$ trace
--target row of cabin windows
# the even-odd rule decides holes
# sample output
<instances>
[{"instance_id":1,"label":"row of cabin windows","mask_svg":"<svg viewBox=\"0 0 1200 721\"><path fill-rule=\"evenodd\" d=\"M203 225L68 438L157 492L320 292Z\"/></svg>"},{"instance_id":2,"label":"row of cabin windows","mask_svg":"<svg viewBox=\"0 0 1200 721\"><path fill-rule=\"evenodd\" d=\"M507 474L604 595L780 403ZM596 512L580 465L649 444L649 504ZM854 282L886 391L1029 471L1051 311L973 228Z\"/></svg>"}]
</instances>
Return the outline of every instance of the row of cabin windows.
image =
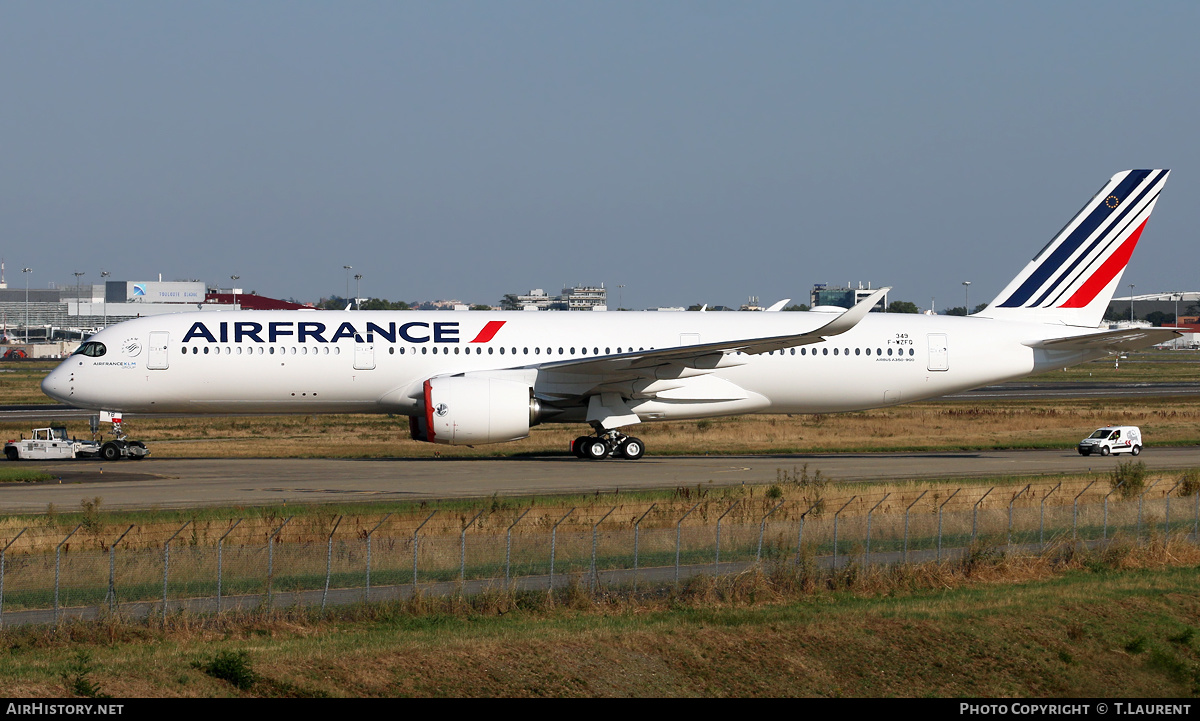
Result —
<instances>
[{"instance_id":1,"label":"row of cabin windows","mask_svg":"<svg viewBox=\"0 0 1200 721\"><path fill-rule=\"evenodd\" d=\"M269 346L265 348L261 346L247 347L238 346L234 348L227 346L191 346L191 354L208 353L230 355L234 354L241 355L287 354L296 355L340 355L340 346L325 346L313 347L303 346L281 347ZM420 354L451 354L451 347L441 347L435 346L421 346ZM854 355L872 356L872 348L854 348ZM797 354L796 348L771 351L767 355ZM886 351L886 356L905 355L905 348L894 349L889 347ZM850 348L841 349L834 347L831 354L835 356L852 354ZM569 348L569 354L563 347L557 349L559 355L576 355L576 347ZM461 351L459 346L453 346L454 355L471 354L471 347ZM809 355L809 348L801 347L798 352L802 356ZM477 356L483 354L483 348L475 345L474 352ZM832 349L825 347L820 349L822 355L828 356ZM876 348L874 354L881 357L885 354L883 348ZM495 354L497 348L489 346L486 351L490 355ZM542 349L536 346L533 350L533 355L541 355ZM911 347L907 349L907 356L915 356L915 350ZM548 347L544 350L547 355L553 355L555 349ZM498 347L499 355L506 355L506 347ZM522 355L529 355L530 349L526 347L521 349ZM396 346L391 346L388 350L389 354L397 353ZM592 355L600 355L600 348L592 348ZM406 352L406 347L400 346L398 352L403 356ZM588 355L588 348L580 348L580 354ZM603 354L608 355L612 352L611 347L606 347ZM810 355L818 356L818 349L813 348ZM617 347L616 351L619 355L624 352L623 347ZM512 347L511 354L516 355L519 349ZM188 347L184 347L182 353L188 354ZM414 346L411 353L416 354L417 350ZM628 352L634 352L629 347Z\"/></svg>"},{"instance_id":2,"label":"row of cabin windows","mask_svg":"<svg viewBox=\"0 0 1200 721\"><path fill-rule=\"evenodd\" d=\"M295 355L340 355L340 347L334 346L331 351L329 346L310 348L306 346L294 347L280 347L270 346L265 348L261 346L246 347L212 346L192 346L190 350L191 354L202 354L247 355L284 355L288 354ZM182 350L183 354L188 354L189 350L185 345Z\"/></svg>"},{"instance_id":3,"label":"row of cabin windows","mask_svg":"<svg viewBox=\"0 0 1200 721\"><path fill-rule=\"evenodd\" d=\"M419 349L421 354L434 353L451 354L451 348L447 346L440 349L436 346L423 346ZM503 356L510 350L503 347L496 348L489 346L486 353L492 355L498 353ZM556 352L560 355L576 355L576 347L567 348L559 347ZM633 348L616 347L616 353L634 352ZM474 354L483 355L483 348L479 346L474 346ZM554 355L555 349L548 346L545 350L545 355ZM541 355L542 351L541 347L536 347L531 350L534 355ZM519 350L521 354L526 355L530 354L530 348L525 347ZM612 355L612 347L605 347L603 355ZM579 355L588 355L588 348L579 348ZM472 351L470 347L461 350L462 354L470 355ZM601 355L600 348L592 348L592 355ZM460 354L460 346L453 346L453 354ZM518 355L518 348L512 346L511 355ZM397 352L396 347L389 347L389 355ZM402 346L398 351L401 355L406 353L406 348ZM417 348L411 348L413 354L417 354ZM645 348L638 348L642 352Z\"/></svg>"},{"instance_id":4,"label":"row of cabin windows","mask_svg":"<svg viewBox=\"0 0 1200 721\"><path fill-rule=\"evenodd\" d=\"M885 351L887 356L902 356L906 354L904 348L898 348L894 349L889 347ZM767 355L783 355L790 352L790 355L797 355L797 349L793 348L776 351L770 351ZM873 352L871 348L855 348L852 353L857 356L862 355L871 356ZM833 356L844 355L849 356L852 350L848 348L841 349L834 347L832 351ZM808 347L800 347L798 353L803 356L810 354ZM830 348L824 347L820 349L822 355L828 356L832 353ZM874 350L874 355L883 356L885 352L881 347ZM915 350L910 346L907 350L907 356L915 356ZM811 348L811 355L818 356L818 348Z\"/></svg>"}]
</instances>

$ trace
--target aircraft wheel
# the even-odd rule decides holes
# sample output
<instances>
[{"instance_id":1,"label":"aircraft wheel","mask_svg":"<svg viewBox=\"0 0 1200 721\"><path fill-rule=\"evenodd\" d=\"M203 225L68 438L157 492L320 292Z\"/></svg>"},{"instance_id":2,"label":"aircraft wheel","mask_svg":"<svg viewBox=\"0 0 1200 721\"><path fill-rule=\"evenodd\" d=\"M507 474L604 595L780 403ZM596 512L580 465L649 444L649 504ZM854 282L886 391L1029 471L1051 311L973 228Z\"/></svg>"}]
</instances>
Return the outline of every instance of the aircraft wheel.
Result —
<instances>
[{"instance_id":1,"label":"aircraft wheel","mask_svg":"<svg viewBox=\"0 0 1200 721\"><path fill-rule=\"evenodd\" d=\"M592 439L587 436L581 436L574 440L571 445L571 451L574 456L581 459L585 458L584 449L584 445Z\"/></svg>"},{"instance_id":2,"label":"aircraft wheel","mask_svg":"<svg viewBox=\"0 0 1200 721\"><path fill-rule=\"evenodd\" d=\"M107 461L114 461L121 458L120 448L114 443L110 442L105 444L102 448L100 454L103 459Z\"/></svg>"},{"instance_id":3,"label":"aircraft wheel","mask_svg":"<svg viewBox=\"0 0 1200 721\"><path fill-rule=\"evenodd\" d=\"M1106 446L1101 448L1100 453L1102 456L1106 456L1110 455L1111 451L1110 451L1109 447Z\"/></svg>"},{"instance_id":4,"label":"aircraft wheel","mask_svg":"<svg viewBox=\"0 0 1200 721\"><path fill-rule=\"evenodd\" d=\"M608 445L601 439L597 437L589 437L582 447L585 459L592 460L601 460L607 457L609 453Z\"/></svg>"},{"instance_id":5,"label":"aircraft wheel","mask_svg":"<svg viewBox=\"0 0 1200 721\"><path fill-rule=\"evenodd\" d=\"M638 460L644 455L645 451L644 443L640 439L631 437L625 440L618 448L618 452L623 459L630 460Z\"/></svg>"},{"instance_id":6,"label":"aircraft wheel","mask_svg":"<svg viewBox=\"0 0 1200 721\"><path fill-rule=\"evenodd\" d=\"M1141 450L1141 446L1139 445L1134 445L1132 448L1131 453L1134 457L1140 454Z\"/></svg>"}]
</instances>

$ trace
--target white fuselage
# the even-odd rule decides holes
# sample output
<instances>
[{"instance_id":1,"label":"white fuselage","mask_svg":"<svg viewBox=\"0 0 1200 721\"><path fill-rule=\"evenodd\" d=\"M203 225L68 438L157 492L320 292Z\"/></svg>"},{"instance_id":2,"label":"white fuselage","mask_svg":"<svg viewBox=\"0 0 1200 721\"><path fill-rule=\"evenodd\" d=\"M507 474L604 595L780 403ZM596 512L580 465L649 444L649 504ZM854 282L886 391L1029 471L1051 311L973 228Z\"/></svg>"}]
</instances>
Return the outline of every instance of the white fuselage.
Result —
<instances>
[{"instance_id":1,"label":"white fuselage","mask_svg":"<svg viewBox=\"0 0 1200 721\"><path fill-rule=\"evenodd\" d=\"M42 387L49 396L78 407L136 413L272 413L383 412L415 416L423 413L421 384L430 377L483 372L525 381L541 395L545 364L743 338L759 338L806 332L827 322L832 314L816 312L638 312L230 311L162 315L131 320L106 329L89 339L105 345L103 356L72 355L48 376ZM871 313L851 330L821 342L758 355L730 353L717 369L675 379L656 388L634 387L622 395L642 421L750 413L810 413L861 410L934 397L1104 356L1104 351L1051 351L1030 349L1024 342L1089 330L983 318ZM583 422L583 406L549 419L564 422Z\"/></svg>"}]
</instances>

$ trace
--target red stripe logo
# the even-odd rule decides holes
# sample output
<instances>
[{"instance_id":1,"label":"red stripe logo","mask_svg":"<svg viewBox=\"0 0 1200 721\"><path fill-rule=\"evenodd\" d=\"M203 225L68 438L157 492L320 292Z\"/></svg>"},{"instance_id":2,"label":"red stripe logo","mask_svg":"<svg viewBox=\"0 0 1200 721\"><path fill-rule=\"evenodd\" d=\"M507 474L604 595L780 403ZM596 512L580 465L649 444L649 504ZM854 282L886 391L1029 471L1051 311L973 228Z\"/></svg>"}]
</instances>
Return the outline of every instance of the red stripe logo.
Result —
<instances>
[{"instance_id":1,"label":"red stripe logo","mask_svg":"<svg viewBox=\"0 0 1200 721\"><path fill-rule=\"evenodd\" d=\"M1126 266L1145 226L1148 217L1069 299L1060 308L1083 308L1090 304L1096 297Z\"/></svg>"},{"instance_id":2,"label":"red stripe logo","mask_svg":"<svg viewBox=\"0 0 1200 721\"><path fill-rule=\"evenodd\" d=\"M435 443L434 412L431 397L431 380L426 380L423 385L425 406L425 412L427 427L427 436L426 440L431 443Z\"/></svg>"},{"instance_id":3,"label":"red stripe logo","mask_svg":"<svg viewBox=\"0 0 1200 721\"><path fill-rule=\"evenodd\" d=\"M489 321L480 332L470 343L485 343L491 341L497 333L507 321Z\"/></svg>"}]
</instances>

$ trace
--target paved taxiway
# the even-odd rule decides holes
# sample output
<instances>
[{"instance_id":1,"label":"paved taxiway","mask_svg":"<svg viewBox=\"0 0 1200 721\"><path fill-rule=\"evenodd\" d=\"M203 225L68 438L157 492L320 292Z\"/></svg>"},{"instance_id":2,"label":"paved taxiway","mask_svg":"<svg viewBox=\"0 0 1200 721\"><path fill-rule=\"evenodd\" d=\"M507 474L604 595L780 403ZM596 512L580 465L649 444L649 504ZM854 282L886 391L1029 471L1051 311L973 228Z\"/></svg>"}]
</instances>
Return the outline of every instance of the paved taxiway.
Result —
<instances>
[{"instance_id":1,"label":"paved taxiway","mask_svg":"<svg viewBox=\"0 0 1200 721\"><path fill-rule=\"evenodd\" d=\"M837 481L868 481L894 479L933 479L1087 471L1105 472L1129 457L1080 457L1073 449L960 452L682 457L648 457L636 462L613 460L590 462L562 456L512 459L383 459L361 460L307 459L153 459L115 462L81 461L29 463L32 467L63 477L61 482L0 486L0 513L43 512L51 502L60 510L77 509L82 500L100 496L104 508L159 508L416 499L562 493L608 493L649 488L775 482L780 470L789 472L804 466ZM1152 470L1200 467L1200 446L1147 449L1140 457Z\"/></svg>"}]
</instances>

